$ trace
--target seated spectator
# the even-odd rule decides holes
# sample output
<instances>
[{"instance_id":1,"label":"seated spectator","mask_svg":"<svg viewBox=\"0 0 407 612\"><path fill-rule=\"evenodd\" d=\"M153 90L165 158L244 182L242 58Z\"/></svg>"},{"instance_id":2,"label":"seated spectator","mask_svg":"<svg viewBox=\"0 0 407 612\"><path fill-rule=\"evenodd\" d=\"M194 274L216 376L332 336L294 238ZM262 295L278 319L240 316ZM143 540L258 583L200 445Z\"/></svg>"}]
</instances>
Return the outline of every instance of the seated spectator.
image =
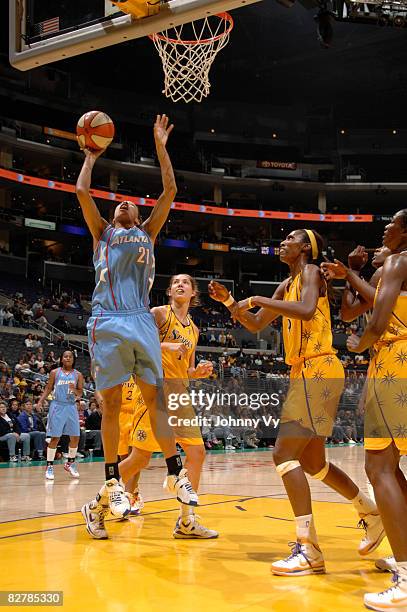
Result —
<instances>
[{"instance_id":1,"label":"seated spectator","mask_svg":"<svg viewBox=\"0 0 407 612\"><path fill-rule=\"evenodd\" d=\"M10 397L9 402L9 408L8 413L11 418L13 418L17 419L17 418L20 413L20 407L19 402L15 399L11 399Z\"/></svg>"},{"instance_id":2,"label":"seated spectator","mask_svg":"<svg viewBox=\"0 0 407 612\"><path fill-rule=\"evenodd\" d=\"M43 352L41 341L37 335L33 335L33 339L32 337L33 343L33 349L39 349L37 350Z\"/></svg>"},{"instance_id":3,"label":"seated spectator","mask_svg":"<svg viewBox=\"0 0 407 612\"><path fill-rule=\"evenodd\" d=\"M10 308L6 307L4 310L3 317L3 324L6 326L11 326L13 325L14 317L13 313L12 313Z\"/></svg>"},{"instance_id":4,"label":"seated spectator","mask_svg":"<svg viewBox=\"0 0 407 612\"><path fill-rule=\"evenodd\" d=\"M12 463L18 461L16 454L16 445L18 442L23 444L23 455L22 460L31 461L30 454L30 439L29 435L21 432L20 426L17 420L7 414L7 404L4 402L0 402L0 441L4 441L7 442L9 453L9 459Z\"/></svg>"},{"instance_id":5,"label":"seated spectator","mask_svg":"<svg viewBox=\"0 0 407 612\"><path fill-rule=\"evenodd\" d=\"M37 454L39 460L43 460L46 433L43 422L38 416L37 414L33 413L33 405L31 401L25 401L22 412L18 417L18 421L22 432L29 434L30 441L33 441L34 450Z\"/></svg>"},{"instance_id":6,"label":"seated spectator","mask_svg":"<svg viewBox=\"0 0 407 612\"><path fill-rule=\"evenodd\" d=\"M26 348L30 349L33 348L34 348L34 342L32 334L28 334L24 341Z\"/></svg>"}]
</instances>

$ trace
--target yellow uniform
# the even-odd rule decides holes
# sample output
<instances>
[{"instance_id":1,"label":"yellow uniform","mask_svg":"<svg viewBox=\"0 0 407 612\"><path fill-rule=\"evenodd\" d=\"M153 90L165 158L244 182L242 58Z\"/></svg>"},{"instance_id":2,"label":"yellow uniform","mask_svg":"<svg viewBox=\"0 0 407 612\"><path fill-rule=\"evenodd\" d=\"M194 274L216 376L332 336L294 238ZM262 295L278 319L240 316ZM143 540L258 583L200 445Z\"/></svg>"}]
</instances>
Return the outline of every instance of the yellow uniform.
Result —
<instances>
[{"instance_id":1,"label":"yellow uniform","mask_svg":"<svg viewBox=\"0 0 407 612\"><path fill-rule=\"evenodd\" d=\"M198 331L191 318L188 315L188 321L185 325L178 319L169 304L166 308L165 322L159 330L160 342L177 343L183 343L187 349L185 355L180 359L177 352L162 351L162 359L164 375L164 389L167 399L170 394L186 394L189 380L188 371L191 357L195 350L198 338ZM149 452L160 452L160 447L152 431L148 410L144 404L140 405L133 418L133 426L130 445ZM195 417L194 408L190 404L169 412L169 416L184 421L174 426L176 441L181 445L199 445L203 444L200 427L186 424L184 420Z\"/></svg>"},{"instance_id":2,"label":"yellow uniform","mask_svg":"<svg viewBox=\"0 0 407 612\"><path fill-rule=\"evenodd\" d=\"M398 297L385 331L374 346L374 355L370 363L367 375L368 379L365 412L365 449L370 450L383 450L394 442L402 454L407 454L407 294ZM376 291L375 301L380 293L380 282Z\"/></svg>"},{"instance_id":3,"label":"yellow uniform","mask_svg":"<svg viewBox=\"0 0 407 612\"><path fill-rule=\"evenodd\" d=\"M331 317L328 296L319 297L314 315L310 321L283 317L283 335L286 363L291 366L289 391L282 410L281 423L292 423L315 435L327 437L331 435L337 409L344 383L344 370L332 345ZM301 300L302 276L300 272L286 287L284 301L296 302Z\"/></svg>"},{"instance_id":4,"label":"yellow uniform","mask_svg":"<svg viewBox=\"0 0 407 612\"><path fill-rule=\"evenodd\" d=\"M140 401L141 394L137 393L138 389L133 377L130 377L129 381L122 384L122 401L119 419L120 429L120 435L118 451L118 455L127 455L130 444L130 437L133 426L133 420L137 405Z\"/></svg>"}]
</instances>

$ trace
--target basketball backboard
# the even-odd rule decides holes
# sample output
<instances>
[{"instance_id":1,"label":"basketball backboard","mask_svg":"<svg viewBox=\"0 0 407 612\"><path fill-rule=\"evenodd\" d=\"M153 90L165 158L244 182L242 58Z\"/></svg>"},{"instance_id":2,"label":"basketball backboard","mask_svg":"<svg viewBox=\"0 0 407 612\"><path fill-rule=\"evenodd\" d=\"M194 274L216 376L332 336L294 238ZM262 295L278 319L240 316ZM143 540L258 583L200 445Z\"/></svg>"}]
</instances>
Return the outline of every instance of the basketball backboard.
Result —
<instances>
[{"instance_id":1,"label":"basketball backboard","mask_svg":"<svg viewBox=\"0 0 407 612\"><path fill-rule=\"evenodd\" d=\"M64 0L9 0L9 58L12 66L23 71L60 60L145 36L210 15L232 10L258 2L263 0L171 0L160 4L159 12L155 15L138 19L126 14L108 0L86 0L86 2L75 2ZM131 3L124 1L123 5Z\"/></svg>"}]
</instances>

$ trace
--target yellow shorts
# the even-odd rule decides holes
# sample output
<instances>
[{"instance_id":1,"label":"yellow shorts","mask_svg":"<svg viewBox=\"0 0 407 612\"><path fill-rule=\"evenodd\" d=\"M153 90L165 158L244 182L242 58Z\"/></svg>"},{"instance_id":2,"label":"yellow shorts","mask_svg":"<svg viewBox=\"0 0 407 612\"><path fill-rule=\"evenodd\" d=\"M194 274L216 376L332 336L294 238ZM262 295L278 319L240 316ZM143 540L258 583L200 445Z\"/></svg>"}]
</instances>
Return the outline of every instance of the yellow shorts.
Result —
<instances>
[{"instance_id":1,"label":"yellow shorts","mask_svg":"<svg viewBox=\"0 0 407 612\"><path fill-rule=\"evenodd\" d=\"M192 405L186 405L181 407L175 411L169 411L168 416L177 421L173 428L176 442L182 447L194 445L203 445L201 430L198 425L189 424L189 421L195 417L195 413ZM146 404L138 405L133 419L133 423L130 440L130 445L148 452L160 452L160 447L158 442L152 431L149 413L145 405ZM175 392L175 389L170 387L166 379L164 386L167 396L169 392ZM185 387L183 387L181 392L186 393ZM178 388L176 392L180 392Z\"/></svg>"},{"instance_id":2,"label":"yellow shorts","mask_svg":"<svg viewBox=\"0 0 407 612\"><path fill-rule=\"evenodd\" d=\"M292 437L298 435L329 437L332 433L338 407L344 384L344 370L342 364L335 354L328 354L309 358L292 366L290 374L290 385L286 400L283 406L281 416L281 425L287 425L280 429L280 436L286 435Z\"/></svg>"},{"instance_id":3,"label":"yellow shorts","mask_svg":"<svg viewBox=\"0 0 407 612\"><path fill-rule=\"evenodd\" d=\"M383 347L375 354L370 363L367 375L367 391L365 407L365 450L383 450L393 443L397 446L401 454L407 454L407 344L406 340L400 340Z\"/></svg>"}]
</instances>

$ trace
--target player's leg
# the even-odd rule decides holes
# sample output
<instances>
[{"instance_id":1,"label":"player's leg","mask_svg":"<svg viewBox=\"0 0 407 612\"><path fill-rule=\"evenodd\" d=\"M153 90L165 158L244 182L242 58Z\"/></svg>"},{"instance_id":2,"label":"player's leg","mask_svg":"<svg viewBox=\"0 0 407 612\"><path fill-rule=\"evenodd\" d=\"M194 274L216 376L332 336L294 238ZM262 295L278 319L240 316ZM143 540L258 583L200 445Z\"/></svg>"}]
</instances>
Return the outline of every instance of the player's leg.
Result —
<instances>
[{"instance_id":1,"label":"player's leg","mask_svg":"<svg viewBox=\"0 0 407 612\"><path fill-rule=\"evenodd\" d=\"M395 445L393 441L384 450L366 450L366 473L373 487L377 504L396 563L395 583L386 591L378 593L369 593L365 595L365 605L370 608L378 610L387 609L407 609L407 531L405 527L405 518L407 514L407 504L403 488L400 484L397 472L399 465L399 453L395 451Z\"/></svg>"},{"instance_id":2,"label":"player's leg","mask_svg":"<svg viewBox=\"0 0 407 612\"><path fill-rule=\"evenodd\" d=\"M215 531L207 528L200 524L192 506L180 503L180 514L173 533L174 538L179 539L210 539L217 538L219 534ZM202 468L206 455L205 448L202 442L199 444L190 444L180 441L182 447L186 455L186 461L185 463L193 490L198 491Z\"/></svg>"},{"instance_id":3,"label":"player's leg","mask_svg":"<svg viewBox=\"0 0 407 612\"><path fill-rule=\"evenodd\" d=\"M47 450L47 465L45 475L46 480L53 481L55 477L54 475L54 471L53 467L57 448L60 436L52 436L48 443ZM62 431L61 434L62 436Z\"/></svg>"},{"instance_id":4,"label":"player's leg","mask_svg":"<svg viewBox=\"0 0 407 612\"><path fill-rule=\"evenodd\" d=\"M139 387L145 404L148 410L152 431L159 445L163 452L167 465L168 473L164 486L168 491L176 495L178 501L193 506L198 506L198 497L188 478L186 469L183 468L181 457L177 452L174 433L169 423L166 401L163 387L148 383L138 376L137 383Z\"/></svg>"},{"instance_id":5,"label":"player's leg","mask_svg":"<svg viewBox=\"0 0 407 612\"><path fill-rule=\"evenodd\" d=\"M324 560L318 542L312 511L310 488L303 469L299 460L310 441L310 433L306 433L297 423L283 423L280 427L280 431L273 454L276 470L282 478L295 518L297 541L290 556L285 559L272 563L271 569L274 574L283 576L292 575L296 576L317 573L325 573L325 567Z\"/></svg>"},{"instance_id":6,"label":"player's leg","mask_svg":"<svg viewBox=\"0 0 407 612\"><path fill-rule=\"evenodd\" d=\"M359 554L363 555L367 555L378 547L385 536L385 533L379 512L374 501L364 493L359 488L345 473L332 463L326 461L325 446L325 439L320 437L314 437L309 443L300 458L300 462L305 472L309 474L312 478L320 481L347 499L352 502L360 518L360 526L364 528L366 533L359 546Z\"/></svg>"},{"instance_id":7,"label":"player's leg","mask_svg":"<svg viewBox=\"0 0 407 612\"><path fill-rule=\"evenodd\" d=\"M67 461L64 466L65 471L66 471L74 478L79 478L79 472L77 468L76 462L76 458L80 436L70 435L70 438L68 452L68 457Z\"/></svg>"},{"instance_id":8,"label":"player's leg","mask_svg":"<svg viewBox=\"0 0 407 612\"><path fill-rule=\"evenodd\" d=\"M142 470L147 467L153 452L132 446L130 453L119 463L119 470L122 481L125 483L125 491L129 494L131 507L130 515L136 516L139 515L144 505L142 497L139 490L139 483Z\"/></svg>"}]
</instances>

